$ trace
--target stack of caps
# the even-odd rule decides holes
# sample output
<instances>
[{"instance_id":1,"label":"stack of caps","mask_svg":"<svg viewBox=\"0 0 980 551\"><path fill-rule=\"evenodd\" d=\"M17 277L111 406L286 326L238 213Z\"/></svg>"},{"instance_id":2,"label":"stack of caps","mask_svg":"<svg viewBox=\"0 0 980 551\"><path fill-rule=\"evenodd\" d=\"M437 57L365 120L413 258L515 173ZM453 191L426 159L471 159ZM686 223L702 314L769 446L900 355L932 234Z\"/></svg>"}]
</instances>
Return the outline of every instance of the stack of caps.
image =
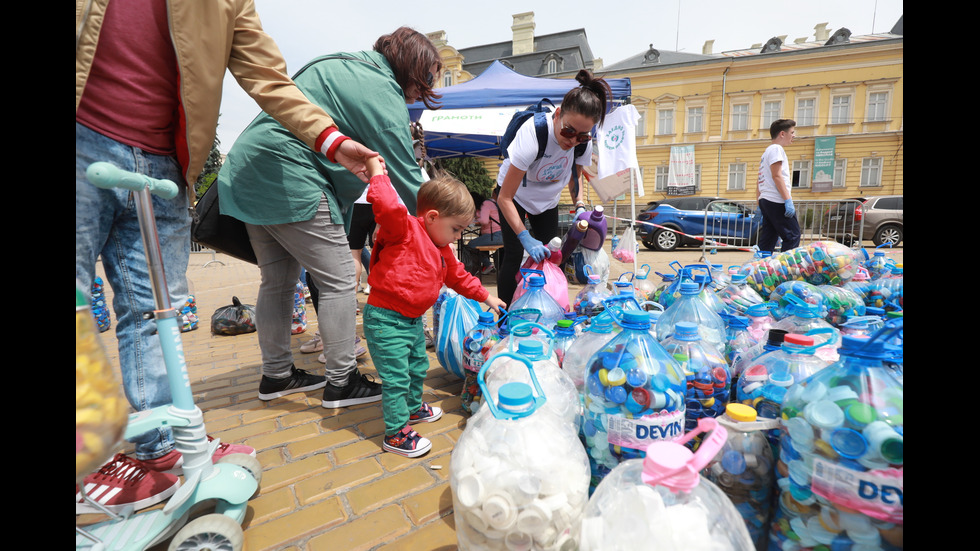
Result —
<instances>
[{"instance_id":1,"label":"stack of caps","mask_svg":"<svg viewBox=\"0 0 980 551\"><path fill-rule=\"evenodd\" d=\"M304 292L302 283L297 281L296 288L294 294L294 304L291 330L291 334L295 335L305 332L307 324Z\"/></svg>"},{"instance_id":2,"label":"stack of caps","mask_svg":"<svg viewBox=\"0 0 980 551\"><path fill-rule=\"evenodd\" d=\"M91 299L91 309L98 328L100 332L106 332L111 326L111 322L110 315L107 308L104 292L104 286L102 278L96 275L92 286Z\"/></svg>"},{"instance_id":3,"label":"stack of caps","mask_svg":"<svg viewBox=\"0 0 980 551\"><path fill-rule=\"evenodd\" d=\"M199 324L199 319L197 315L197 307L194 295L188 295L188 298L181 310L180 319L182 332L188 332L197 329Z\"/></svg>"}]
</instances>

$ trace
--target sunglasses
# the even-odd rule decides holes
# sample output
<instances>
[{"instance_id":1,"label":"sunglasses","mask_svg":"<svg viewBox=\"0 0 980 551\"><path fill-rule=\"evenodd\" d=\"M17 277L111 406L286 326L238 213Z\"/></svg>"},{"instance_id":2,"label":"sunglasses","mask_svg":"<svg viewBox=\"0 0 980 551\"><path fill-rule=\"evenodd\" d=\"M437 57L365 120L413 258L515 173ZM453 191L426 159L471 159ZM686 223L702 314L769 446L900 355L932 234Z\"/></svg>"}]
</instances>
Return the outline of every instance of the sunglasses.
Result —
<instances>
[{"instance_id":1,"label":"sunglasses","mask_svg":"<svg viewBox=\"0 0 980 551\"><path fill-rule=\"evenodd\" d=\"M577 139L578 143L584 143L590 141L592 137L590 132L578 132L575 128L569 127L566 123L562 122L562 126L559 131L559 134L566 139Z\"/></svg>"}]
</instances>

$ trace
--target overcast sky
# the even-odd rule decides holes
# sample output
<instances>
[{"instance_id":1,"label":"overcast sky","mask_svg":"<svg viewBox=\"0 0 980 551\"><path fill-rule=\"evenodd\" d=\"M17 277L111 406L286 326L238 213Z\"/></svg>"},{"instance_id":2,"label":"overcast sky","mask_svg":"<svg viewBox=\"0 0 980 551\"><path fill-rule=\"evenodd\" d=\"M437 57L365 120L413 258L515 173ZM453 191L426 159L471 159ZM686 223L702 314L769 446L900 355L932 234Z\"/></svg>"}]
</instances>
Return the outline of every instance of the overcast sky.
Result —
<instances>
[{"instance_id":1,"label":"overcast sky","mask_svg":"<svg viewBox=\"0 0 980 551\"><path fill-rule=\"evenodd\" d=\"M335 0L254 0L265 30L277 41L291 74L316 56L342 51L369 50L377 37L405 24L423 33L443 30L451 47L462 48L510 40L513 14L534 11L535 36L584 28L594 55L608 65L645 51L651 43L657 49L700 53L705 41L715 39L713 53L745 48L785 34L787 43L802 37L813 38L815 24L826 23L831 33L845 26L853 35L888 32L903 13L903 0L654 0L582 1L492 0L485 2L416 0L412 1L374 0L347 3ZM260 110L226 72L218 131L222 151L226 153L240 133Z\"/></svg>"}]
</instances>

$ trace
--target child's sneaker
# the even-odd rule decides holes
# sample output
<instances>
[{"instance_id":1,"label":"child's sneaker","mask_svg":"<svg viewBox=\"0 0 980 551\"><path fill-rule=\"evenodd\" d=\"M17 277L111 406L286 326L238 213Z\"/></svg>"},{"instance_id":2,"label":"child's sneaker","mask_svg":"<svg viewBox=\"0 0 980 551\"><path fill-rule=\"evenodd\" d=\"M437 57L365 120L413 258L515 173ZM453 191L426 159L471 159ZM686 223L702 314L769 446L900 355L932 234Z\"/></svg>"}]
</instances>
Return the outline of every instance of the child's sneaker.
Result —
<instances>
[{"instance_id":1,"label":"child's sneaker","mask_svg":"<svg viewBox=\"0 0 980 551\"><path fill-rule=\"evenodd\" d=\"M177 476L154 471L138 460L119 453L96 472L85 477L82 489L76 488L76 514L91 513L102 513L100 509L86 500L82 494L83 490L89 498L112 512L118 513L127 506L133 506L137 510L152 506L165 500L175 493L181 483Z\"/></svg>"},{"instance_id":2,"label":"child's sneaker","mask_svg":"<svg viewBox=\"0 0 980 551\"><path fill-rule=\"evenodd\" d=\"M320 352L323 351L322 340L318 329L314 335L313 339L301 345L300 351L305 354Z\"/></svg>"},{"instance_id":3,"label":"child's sneaker","mask_svg":"<svg viewBox=\"0 0 980 551\"><path fill-rule=\"evenodd\" d=\"M183 455L176 448L167 454L158 458L140 461L150 469L159 472L178 475L183 474ZM238 453L247 454L255 458L256 454L256 450L250 446L239 444L232 444L219 441L218 446L212 456L212 462L216 463L222 458L228 455ZM214 440L213 436L207 435L208 443Z\"/></svg>"},{"instance_id":4,"label":"child's sneaker","mask_svg":"<svg viewBox=\"0 0 980 551\"><path fill-rule=\"evenodd\" d=\"M432 422L438 420L443 414L442 408L430 406L428 403L423 402L422 405L418 411L410 415L409 424L421 422Z\"/></svg>"},{"instance_id":5,"label":"child's sneaker","mask_svg":"<svg viewBox=\"0 0 980 551\"><path fill-rule=\"evenodd\" d=\"M421 436L409 426L407 424L404 428L394 435L390 436L385 436L383 440L383 449L387 451L407 457L418 457L428 452L431 448L431 442L427 439Z\"/></svg>"}]
</instances>

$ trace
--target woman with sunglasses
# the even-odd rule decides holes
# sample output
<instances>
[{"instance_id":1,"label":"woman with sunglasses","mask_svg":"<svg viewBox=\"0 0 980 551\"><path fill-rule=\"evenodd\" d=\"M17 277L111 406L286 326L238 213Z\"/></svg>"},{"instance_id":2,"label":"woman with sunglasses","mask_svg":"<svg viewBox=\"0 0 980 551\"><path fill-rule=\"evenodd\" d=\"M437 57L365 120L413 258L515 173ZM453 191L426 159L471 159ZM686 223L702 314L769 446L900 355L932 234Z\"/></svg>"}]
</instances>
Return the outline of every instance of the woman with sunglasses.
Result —
<instances>
[{"instance_id":1,"label":"woman with sunglasses","mask_svg":"<svg viewBox=\"0 0 980 551\"><path fill-rule=\"evenodd\" d=\"M547 258L550 253L545 244L558 235L558 204L563 188L567 185L576 206L584 206L582 199L582 188L577 181L577 170L573 170L573 164L587 166L591 164L592 129L603 122L612 95L609 85L601 78L595 78L589 70L581 69L576 76L579 85L566 93L560 105L548 119L548 142L542 157L537 160L538 142L532 116L523 124L508 147L508 155L501 166L497 181L500 187L498 202L500 212L506 223L502 223L503 253L498 272L498 297L510 305L517 287L517 278L524 252L539 262ZM584 154L576 158L574 149L581 143L587 143ZM530 232L525 225L525 218L530 222Z\"/></svg>"},{"instance_id":2,"label":"woman with sunglasses","mask_svg":"<svg viewBox=\"0 0 980 551\"><path fill-rule=\"evenodd\" d=\"M218 185L221 212L244 221L262 274L256 302L256 324L263 365L258 398L269 400L292 393L323 389L323 407L332 409L381 400L381 385L358 373L355 355L356 306L354 264L344 226L350 224L352 205L366 187L366 181L313 151L281 124L266 114L259 114L234 143L214 185ZM414 213L422 175L414 155L407 105L420 100L430 109L437 108L432 84L443 68L440 56L428 37L404 26L377 39L372 51L327 55L313 60L292 77L298 87L311 101L333 115L339 132L326 138L327 158L347 138L366 144L379 153L401 201ZM326 378L294 367L290 335L293 295L301 265L307 269L319 292L317 314L323 349Z\"/></svg>"}]
</instances>

